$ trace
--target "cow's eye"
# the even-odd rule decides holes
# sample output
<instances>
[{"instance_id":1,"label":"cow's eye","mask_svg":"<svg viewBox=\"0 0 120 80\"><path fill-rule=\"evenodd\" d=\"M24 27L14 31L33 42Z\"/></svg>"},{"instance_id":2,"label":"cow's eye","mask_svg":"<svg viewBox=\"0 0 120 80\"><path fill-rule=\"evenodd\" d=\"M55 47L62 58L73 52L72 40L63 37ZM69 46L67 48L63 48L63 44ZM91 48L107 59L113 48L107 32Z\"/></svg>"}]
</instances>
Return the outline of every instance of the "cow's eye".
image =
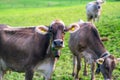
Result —
<instances>
[{"instance_id":1,"label":"cow's eye","mask_svg":"<svg viewBox=\"0 0 120 80\"><path fill-rule=\"evenodd\" d=\"M56 34L56 31L52 30L52 34Z\"/></svg>"},{"instance_id":2,"label":"cow's eye","mask_svg":"<svg viewBox=\"0 0 120 80\"><path fill-rule=\"evenodd\" d=\"M62 33L65 34L65 30L64 29Z\"/></svg>"},{"instance_id":3,"label":"cow's eye","mask_svg":"<svg viewBox=\"0 0 120 80\"><path fill-rule=\"evenodd\" d=\"M65 32L62 33L65 34Z\"/></svg>"}]
</instances>

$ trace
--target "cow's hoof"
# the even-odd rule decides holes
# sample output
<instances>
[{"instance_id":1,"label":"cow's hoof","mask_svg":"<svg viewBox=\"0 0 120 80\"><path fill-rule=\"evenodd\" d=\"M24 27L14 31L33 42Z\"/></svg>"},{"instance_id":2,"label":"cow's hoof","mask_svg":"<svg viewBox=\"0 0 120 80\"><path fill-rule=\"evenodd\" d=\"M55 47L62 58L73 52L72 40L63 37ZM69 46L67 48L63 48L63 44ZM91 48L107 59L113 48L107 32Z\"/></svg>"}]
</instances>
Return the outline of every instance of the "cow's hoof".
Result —
<instances>
[{"instance_id":1,"label":"cow's hoof","mask_svg":"<svg viewBox=\"0 0 120 80\"><path fill-rule=\"evenodd\" d=\"M77 80L79 80L79 78L74 79Z\"/></svg>"},{"instance_id":2,"label":"cow's hoof","mask_svg":"<svg viewBox=\"0 0 120 80\"><path fill-rule=\"evenodd\" d=\"M85 80L83 78L79 78L79 80Z\"/></svg>"},{"instance_id":3,"label":"cow's hoof","mask_svg":"<svg viewBox=\"0 0 120 80\"><path fill-rule=\"evenodd\" d=\"M96 80L94 79L96 78L92 79L90 80Z\"/></svg>"},{"instance_id":4,"label":"cow's hoof","mask_svg":"<svg viewBox=\"0 0 120 80\"><path fill-rule=\"evenodd\" d=\"M74 73L72 73L73 78L76 74Z\"/></svg>"}]
</instances>

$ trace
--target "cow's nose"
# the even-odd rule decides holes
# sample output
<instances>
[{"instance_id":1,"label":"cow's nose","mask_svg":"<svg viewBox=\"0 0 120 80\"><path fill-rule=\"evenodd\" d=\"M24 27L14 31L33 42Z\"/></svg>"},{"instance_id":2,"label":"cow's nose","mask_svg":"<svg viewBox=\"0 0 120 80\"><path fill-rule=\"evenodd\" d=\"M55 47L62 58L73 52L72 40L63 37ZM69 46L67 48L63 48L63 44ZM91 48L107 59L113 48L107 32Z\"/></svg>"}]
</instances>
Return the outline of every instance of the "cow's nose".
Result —
<instances>
[{"instance_id":1,"label":"cow's nose","mask_svg":"<svg viewBox=\"0 0 120 80\"><path fill-rule=\"evenodd\" d=\"M98 10L99 9L102 7L98 6Z\"/></svg>"},{"instance_id":2,"label":"cow's nose","mask_svg":"<svg viewBox=\"0 0 120 80\"><path fill-rule=\"evenodd\" d=\"M63 47L63 40L54 40L54 42L53 42L55 47Z\"/></svg>"}]
</instances>

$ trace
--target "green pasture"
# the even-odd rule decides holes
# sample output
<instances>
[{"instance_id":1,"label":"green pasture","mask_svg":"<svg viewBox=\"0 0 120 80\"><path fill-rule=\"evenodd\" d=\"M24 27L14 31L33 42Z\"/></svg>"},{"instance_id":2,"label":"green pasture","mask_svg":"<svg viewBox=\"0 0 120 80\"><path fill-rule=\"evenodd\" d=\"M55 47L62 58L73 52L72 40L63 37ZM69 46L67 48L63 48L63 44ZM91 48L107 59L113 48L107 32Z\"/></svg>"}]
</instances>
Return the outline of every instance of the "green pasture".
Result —
<instances>
[{"instance_id":1,"label":"green pasture","mask_svg":"<svg viewBox=\"0 0 120 80\"><path fill-rule=\"evenodd\" d=\"M56 19L60 19L64 21L66 25L67 26L68 26L72 23L79 21L80 19L84 19L82 20L86 21L86 15L85 6L88 1L86 1L81 3L79 2L81 1L77 0L78 2L70 4L69 5L66 1L66 6L64 2L64 4L56 5L52 7L46 6L44 8L43 4L39 4L41 0L39 2L35 1L37 5L34 6L32 0L31 0L29 4L23 1L28 1L26 0L18 0L22 2L17 2L17 0L5 0L0 0L0 23L3 24L7 24L14 27L25 27L41 25L50 25L51 22ZM104 44L107 50L116 57L120 57L120 2L106 2L106 3L102 5L102 14L99 22L98 23L96 22L95 24L99 32L102 37L107 37L110 39L106 42L104 42ZM68 47L69 33L67 33L65 37L65 46L66 46L63 50L62 48L62 53L60 58L58 62L57 63L56 68L52 76L52 80L73 80L72 75L71 77L72 69L72 55ZM10 72L10 71L4 76L4 80L24 80L24 73ZM116 80L120 80L120 63L119 63L113 73L113 79ZM90 80L90 68L88 68L89 74L88 76L83 76L83 68L78 76L81 76L82 80ZM43 78L39 73L35 73L34 78L34 80L42 80ZM96 80L103 80L103 76L100 74L98 75L96 75ZM65 0L57 1L59 0L55 0L50 4L55 4L55 2L61 2ZM42 2L45 3L47 6L46 0ZM82 67L82 69L84 66L84 62ZM19 4L22 5L24 6L19 6ZM9 3L6 2L9 1ZM4 5L1 4L5 3L4 4ZM12 8L11 6L12 4ZM72 3L72 0L71 1ZM72 5L73 4L75 5ZM79 4L81 5L78 5ZM41 6L38 6L39 5Z\"/></svg>"},{"instance_id":2,"label":"green pasture","mask_svg":"<svg viewBox=\"0 0 120 80\"><path fill-rule=\"evenodd\" d=\"M77 5L81 5L79 4L84 3L92 0L0 0L0 8L18 8L23 7L21 8L27 7L31 8L32 7L49 7L60 6L64 6Z\"/></svg>"},{"instance_id":3,"label":"green pasture","mask_svg":"<svg viewBox=\"0 0 120 80\"><path fill-rule=\"evenodd\" d=\"M93 0L0 0L0 8L21 8L22 6L22 8L26 7L28 8L35 7L33 8L40 7L49 7L64 6L79 5ZM106 0L109 1L120 1L118 0Z\"/></svg>"}]
</instances>

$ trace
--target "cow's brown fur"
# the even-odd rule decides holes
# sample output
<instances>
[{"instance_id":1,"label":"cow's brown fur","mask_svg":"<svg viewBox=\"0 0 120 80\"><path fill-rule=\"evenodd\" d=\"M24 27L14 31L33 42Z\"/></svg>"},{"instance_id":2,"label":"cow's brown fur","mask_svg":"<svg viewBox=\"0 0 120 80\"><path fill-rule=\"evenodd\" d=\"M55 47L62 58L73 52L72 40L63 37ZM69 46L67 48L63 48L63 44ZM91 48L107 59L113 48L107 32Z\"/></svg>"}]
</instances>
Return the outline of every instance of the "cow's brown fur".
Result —
<instances>
[{"instance_id":1,"label":"cow's brown fur","mask_svg":"<svg viewBox=\"0 0 120 80\"><path fill-rule=\"evenodd\" d=\"M4 24L0 24L0 30L6 28L10 27L9 26Z\"/></svg>"},{"instance_id":2,"label":"cow's brown fur","mask_svg":"<svg viewBox=\"0 0 120 80\"><path fill-rule=\"evenodd\" d=\"M25 80L32 80L34 72L34 70L35 70L39 68L38 72L39 71L43 73L46 80L49 80L51 77L52 71L53 73L55 62L56 64L57 59L60 55L60 50L58 50L64 46L62 46L63 44L64 32L65 26L60 22L58 20L56 24L56 20L49 28L52 28L48 30L47 34L44 34L44 35L37 32L35 31L36 27L28 28L1 28L0 33L0 69L0 80L2 80L2 78L4 71L9 70L9 69L14 71L21 72L25 72ZM45 68L44 67L44 65L49 65L45 67L49 67L44 70L40 70ZM54 44L55 42L56 41L57 46ZM47 73L47 74L44 72L45 70ZM54 45L53 47L51 46ZM49 68L51 69L48 69Z\"/></svg>"},{"instance_id":3,"label":"cow's brown fur","mask_svg":"<svg viewBox=\"0 0 120 80\"><path fill-rule=\"evenodd\" d=\"M90 56L90 60L88 60L91 65L91 69L92 73L91 76L91 80L95 80L94 71L95 73L95 64L96 60L100 58L103 54L105 54L107 50L105 48L101 40L100 39L99 33L98 32L95 26L91 23L82 23L84 24L80 24L80 29L74 33L71 33L69 41L69 47L74 56L73 57L74 61L73 64L74 62L73 71L73 75L74 75L76 80L80 79L79 78L78 73L79 75L79 71L81 68L81 59L82 57L86 58ZM99 66L103 66L107 64L106 62L111 62L109 63L113 62L111 63L116 62L113 60L116 58L112 57L113 58L109 57L112 55L105 57L105 60L103 64ZM101 70L109 70L107 71L111 70L111 72L109 73L112 77L112 72L115 66L115 63L113 66L110 64L108 67L108 69L104 68L106 67L101 67ZM111 80L111 76L110 78L109 75L105 72L102 71L102 74L107 76L105 77L104 75L104 79L106 80L109 79ZM91 59L91 63L90 61Z\"/></svg>"}]
</instances>

